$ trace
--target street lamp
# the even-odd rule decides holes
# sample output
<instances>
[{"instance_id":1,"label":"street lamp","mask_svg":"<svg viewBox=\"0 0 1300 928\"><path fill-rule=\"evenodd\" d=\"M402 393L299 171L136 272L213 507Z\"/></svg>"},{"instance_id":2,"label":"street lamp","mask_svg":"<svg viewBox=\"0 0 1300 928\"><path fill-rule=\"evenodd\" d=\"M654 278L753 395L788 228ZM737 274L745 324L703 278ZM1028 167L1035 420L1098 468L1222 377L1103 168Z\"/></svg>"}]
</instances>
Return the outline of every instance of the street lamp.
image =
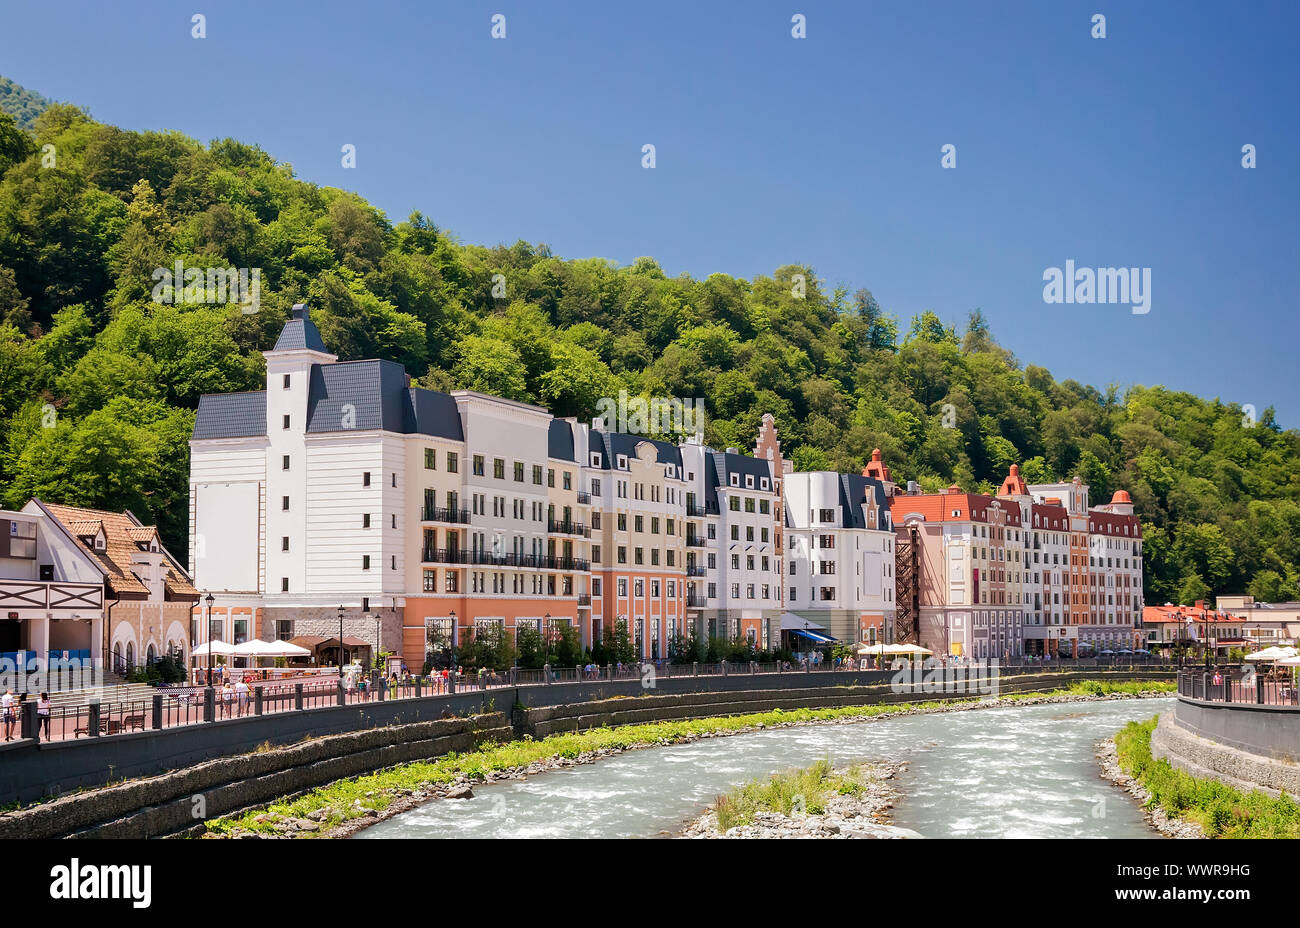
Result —
<instances>
[{"instance_id":1,"label":"street lamp","mask_svg":"<svg viewBox=\"0 0 1300 928\"><path fill-rule=\"evenodd\" d=\"M543 618L543 634L545 637L545 651L546 663L550 664L550 625L551 617L548 611Z\"/></svg>"},{"instance_id":2,"label":"street lamp","mask_svg":"<svg viewBox=\"0 0 1300 928\"><path fill-rule=\"evenodd\" d=\"M344 606L340 604L338 607L339 631L338 642L338 663L340 678L342 680L343 670L343 630Z\"/></svg>"},{"instance_id":3,"label":"street lamp","mask_svg":"<svg viewBox=\"0 0 1300 928\"><path fill-rule=\"evenodd\" d=\"M455 657L455 649L456 614L454 609L449 611L449 616L451 623L448 640L448 658L451 671L454 672L456 668Z\"/></svg>"},{"instance_id":4,"label":"street lamp","mask_svg":"<svg viewBox=\"0 0 1300 928\"><path fill-rule=\"evenodd\" d=\"M214 599L213 595L209 592L205 598L205 602L207 606L207 621L208 653L209 660L207 668L206 683L210 689L212 686L212 621L211 616Z\"/></svg>"},{"instance_id":5,"label":"street lamp","mask_svg":"<svg viewBox=\"0 0 1300 928\"><path fill-rule=\"evenodd\" d=\"M377 669L380 656L381 648L381 618L379 612L373 614L376 624L376 637L374 661Z\"/></svg>"}]
</instances>

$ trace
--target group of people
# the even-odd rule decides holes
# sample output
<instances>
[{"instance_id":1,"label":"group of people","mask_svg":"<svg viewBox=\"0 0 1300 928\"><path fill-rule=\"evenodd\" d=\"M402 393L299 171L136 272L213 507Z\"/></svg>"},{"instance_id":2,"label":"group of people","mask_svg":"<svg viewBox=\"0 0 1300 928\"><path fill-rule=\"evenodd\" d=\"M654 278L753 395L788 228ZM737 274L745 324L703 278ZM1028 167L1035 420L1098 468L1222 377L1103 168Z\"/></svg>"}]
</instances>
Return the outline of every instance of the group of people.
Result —
<instances>
[{"instance_id":1,"label":"group of people","mask_svg":"<svg viewBox=\"0 0 1300 928\"><path fill-rule=\"evenodd\" d=\"M3 718L5 733L5 741L13 740L15 726L20 719L28 694L23 692L15 698L12 689L6 689L0 700L0 714ZM37 723L43 736L48 740L50 729L51 702L47 692L41 692L37 702Z\"/></svg>"}]
</instances>

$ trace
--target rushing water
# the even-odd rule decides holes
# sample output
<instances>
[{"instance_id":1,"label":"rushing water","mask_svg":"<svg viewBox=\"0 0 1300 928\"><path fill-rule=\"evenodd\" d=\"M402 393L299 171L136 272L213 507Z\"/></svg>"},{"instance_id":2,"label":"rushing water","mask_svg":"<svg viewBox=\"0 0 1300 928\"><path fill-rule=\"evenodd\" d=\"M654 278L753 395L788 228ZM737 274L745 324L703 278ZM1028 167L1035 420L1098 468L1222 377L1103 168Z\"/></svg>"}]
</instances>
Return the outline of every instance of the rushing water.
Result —
<instances>
[{"instance_id":1,"label":"rushing water","mask_svg":"<svg viewBox=\"0 0 1300 928\"><path fill-rule=\"evenodd\" d=\"M1168 698L975 710L838 725L818 725L755 732L680 745L639 750L521 780L475 787L474 800L431 802L357 833L357 838L508 837L649 837L671 834L717 796L749 780L828 758L836 765L883 758L906 760L909 768L898 783L905 797L894 811L893 822L929 837L1156 837L1131 799L1099 777L1092 745L1132 720L1146 719L1172 705Z\"/></svg>"}]
</instances>

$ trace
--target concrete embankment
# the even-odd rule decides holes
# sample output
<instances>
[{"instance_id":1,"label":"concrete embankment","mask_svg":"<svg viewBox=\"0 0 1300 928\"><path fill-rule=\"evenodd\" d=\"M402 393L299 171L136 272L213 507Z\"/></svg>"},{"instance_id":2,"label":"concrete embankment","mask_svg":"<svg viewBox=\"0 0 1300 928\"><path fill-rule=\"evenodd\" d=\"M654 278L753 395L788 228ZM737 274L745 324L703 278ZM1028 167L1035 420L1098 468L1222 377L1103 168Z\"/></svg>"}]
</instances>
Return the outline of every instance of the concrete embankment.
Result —
<instances>
[{"instance_id":1,"label":"concrete embankment","mask_svg":"<svg viewBox=\"0 0 1300 928\"><path fill-rule=\"evenodd\" d=\"M139 837L175 834L194 827L199 822L260 805L338 780L409 762L472 749L487 741L502 742L527 735L538 738L554 733L655 721L712 717L807 707L817 708L970 697L970 693L895 692L883 682L860 686L762 687L767 679L730 677L725 691L629 696L533 706L516 699L510 718L500 711L480 712L461 718L425 721L395 720L386 725L278 745L268 740L256 751L200 761L176 770L87 790L0 815L0 837ZM1158 672L1091 672L1038 674L1001 678L999 688L1002 695L1055 689L1083 679L1119 681L1168 679ZM512 695L546 690L553 700L565 690L558 687L492 691L496 708L505 708ZM400 716L410 718L415 707L407 706ZM267 716L257 721L270 724L275 717Z\"/></svg>"}]
</instances>

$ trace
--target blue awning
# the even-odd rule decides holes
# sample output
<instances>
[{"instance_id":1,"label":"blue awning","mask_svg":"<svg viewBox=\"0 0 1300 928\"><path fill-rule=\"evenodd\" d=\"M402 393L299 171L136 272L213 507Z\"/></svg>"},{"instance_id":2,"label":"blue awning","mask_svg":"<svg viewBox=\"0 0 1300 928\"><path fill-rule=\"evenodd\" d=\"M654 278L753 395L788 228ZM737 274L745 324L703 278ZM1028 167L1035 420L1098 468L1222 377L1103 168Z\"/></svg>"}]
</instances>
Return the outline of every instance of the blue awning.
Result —
<instances>
[{"instance_id":1,"label":"blue awning","mask_svg":"<svg viewBox=\"0 0 1300 928\"><path fill-rule=\"evenodd\" d=\"M821 643L833 643L835 639L810 631L802 629L793 629L791 634L799 635Z\"/></svg>"}]
</instances>

